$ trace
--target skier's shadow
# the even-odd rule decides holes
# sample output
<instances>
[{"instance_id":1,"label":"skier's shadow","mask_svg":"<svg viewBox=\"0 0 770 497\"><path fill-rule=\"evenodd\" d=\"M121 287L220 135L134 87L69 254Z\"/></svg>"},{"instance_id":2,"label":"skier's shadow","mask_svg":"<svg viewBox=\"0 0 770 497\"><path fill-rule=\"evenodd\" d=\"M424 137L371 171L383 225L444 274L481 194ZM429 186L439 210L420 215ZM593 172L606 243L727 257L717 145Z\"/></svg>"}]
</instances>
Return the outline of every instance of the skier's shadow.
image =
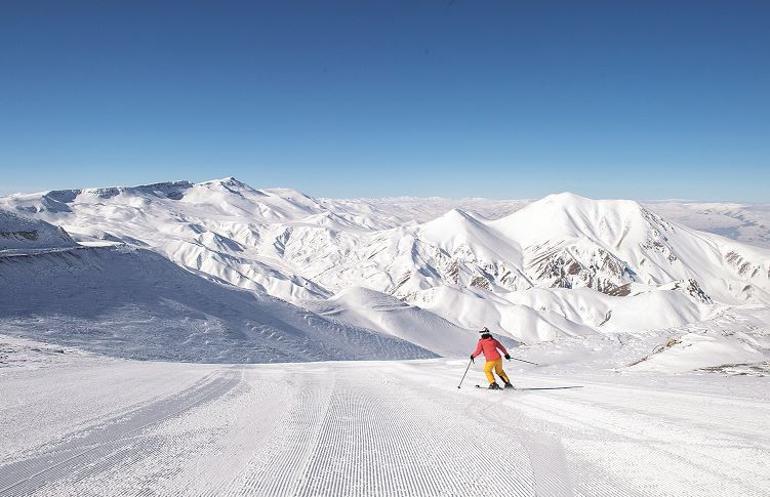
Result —
<instances>
[{"instance_id":1,"label":"skier's shadow","mask_svg":"<svg viewBox=\"0 0 770 497\"><path fill-rule=\"evenodd\" d=\"M563 390L583 388L583 385L574 385L576 386L571 386L549 387L540 387L516 388L515 391L538 391L559 390Z\"/></svg>"}]
</instances>

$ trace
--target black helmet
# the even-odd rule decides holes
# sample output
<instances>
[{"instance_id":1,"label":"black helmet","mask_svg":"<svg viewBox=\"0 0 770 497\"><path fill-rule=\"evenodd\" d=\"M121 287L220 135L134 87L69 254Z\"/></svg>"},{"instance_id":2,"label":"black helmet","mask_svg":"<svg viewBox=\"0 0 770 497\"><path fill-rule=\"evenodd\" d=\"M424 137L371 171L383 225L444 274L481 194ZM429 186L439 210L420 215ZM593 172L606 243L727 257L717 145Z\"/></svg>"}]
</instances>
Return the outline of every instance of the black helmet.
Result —
<instances>
[{"instance_id":1,"label":"black helmet","mask_svg":"<svg viewBox=\"0 0 770 497\"><path fill-rule=\"evenodd\" d=\"M488 328L484 327L483 329L478 332L480 333L482 339L491 338L492 336Z\"/></svg>"}]
</instances>

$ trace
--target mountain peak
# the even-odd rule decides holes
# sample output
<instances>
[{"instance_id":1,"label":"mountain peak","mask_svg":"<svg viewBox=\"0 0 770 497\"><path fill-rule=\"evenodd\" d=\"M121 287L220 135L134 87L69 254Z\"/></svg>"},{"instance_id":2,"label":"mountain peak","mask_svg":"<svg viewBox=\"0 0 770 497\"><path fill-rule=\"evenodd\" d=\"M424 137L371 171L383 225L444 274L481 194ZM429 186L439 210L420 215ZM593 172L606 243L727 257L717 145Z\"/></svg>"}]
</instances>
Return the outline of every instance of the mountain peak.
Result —
<instances>
[{"instance_id":1,"label":"mountain peak","mask_svg":"<svg viewBox=\"0 0 770 497\"><path fill-rule=\"evenodd\" d=\"M595 200L570 192L562 192L558 193L550 194L536 202L547 202L567 204L582 203L587 202L591 202L595 201Z\"/></svg>"},{"instance_id":2,"label":"mountain peak","mask_svg":"<svg viewBox=\"0 0 770 497\"><path fill-rule=\"evenodd\" d=\"M652 227L649 223L658 221L637 202L629 200L596 200L566 192L547 196L507 216L489 223L508 237L522 241L527 245L537 245L548 241L586 238L606 247L615 247L624 241L628 244L641 243L645 242Z\"/></svg>"},{"instance_id":3,"label":"mountain peak","mask_svg":"<svg viewBox=\"0 0 770 497\"><path fill-rule=\"evenodd\" d=\"M444 230L454 230L463 226L479 224L479 221L471 213L459 208L455 208L448 211L442 215L424 224L424 228Z\"/></svg>"},{"instance_id":4,"label":"mountain peak","mask_svg":"<svg viewBox=\"0 0 770 497\"><path fill-rule=\"evenodd\" d=\"M573 207L581 207L586 208L590 207L599 208L628 208L641 209L641 205L637 202L632 200L620 200L594 199L570 192L562 192L548 195L530 204L531 206L546 204L553 205L557 205L564 208Z\"/></svg>"},{"instance_id":5,"label":"mountain peak","mask_svg":"<svg viewBox=\"0 0 770 497\"><path fill-rule=\"evenodd\" d=\"M209 180L198 183L198 185L207 186L221 186L230 189L237 189L235 190L245 189L254 190L251 186L239 180L233 176L230 176L222 178Z\"/></svg>"},{"instance_id":6,"label":"mountain peak","mask_svg":"<svg viewBox=\"0 0 770 497\"><path fill-rule=\"evenodd\" d=\"M579 218L590 219L598 221L603 218L639 218L645 209L638 202L631 200L618 200L592 199L568 192L564 192L549 195L532 203L507 217L512 219L526 214L539 219L550 219L566 217L572 220Z\"/></svg>"},{"instance_id":7,"label":"mountain peak","mask_svg":"<svg viewBox=\"0 0 770 497\"><path fill-rule=\"evenodd\" d=\"M475 218L468 212L460 208L453 208L445 213L442 217L449 219L464 220L475 220Z\"/></svg>"}]
</instances>

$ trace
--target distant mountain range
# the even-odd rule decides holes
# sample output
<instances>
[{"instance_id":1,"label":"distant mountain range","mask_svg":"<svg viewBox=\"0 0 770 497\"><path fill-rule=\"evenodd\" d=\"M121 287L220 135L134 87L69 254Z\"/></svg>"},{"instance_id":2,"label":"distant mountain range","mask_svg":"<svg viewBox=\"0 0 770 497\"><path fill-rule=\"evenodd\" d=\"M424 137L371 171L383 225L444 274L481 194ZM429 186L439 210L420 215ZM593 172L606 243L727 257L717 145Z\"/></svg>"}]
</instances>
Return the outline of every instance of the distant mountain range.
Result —
<instances>
[{"instance_id":1,"label":"distant mountain range","mask_svg":"<svg viewBox=\"0 0 770 497\"><path fill-rule=\"evenodd\" d=\"M730 309L770 305L770 230L765 223L770 210L762 206L668 202L645 204L621 200L592 200L564 192L535 201L450 200L409 198L342 200L313 198L291 189L256 189L233 178L196 183L183 181L140 186L56 191L0 198L0 277L24 287L24 265L35 259L35 286L24 290L38 295L39 303L67 293L74 315L90 301L71 298L83 288L124 300L125 306L108 305L113 331L131 320L131 336L148 338L136 320L142 318L169 338L146 357L223 362L419 357L464 354L472 345L475 329L485 326L510 340L529 344L569 337L623 334L671 328L709 320ZM72 318L65 307L49 304L0 306L0 323L12 316L14 332L21 333L33 315L59 320ZM207 332L185 333L191 318L212 326ZM194 342L194 355L166 348L187 340ZM205 333L209 333L225 352L206 351ZM282 337L284 348L266 346L265 333ZM112 287L131 280L132 292L116 292ZM238 337L259 353L238 352ZM222 308L215 313L205 296L210 293ZM88 310L86 324L98 322L97 310ZM305 322L282 329L274 313L287 322ZM9 298L18 291L5 283L3 293ZM258 336L250 329L264 325L271 329ZM123 355L140 355L132 344ZM138 315L124 312L133 305Z\"/></svg>"}]
</instances>

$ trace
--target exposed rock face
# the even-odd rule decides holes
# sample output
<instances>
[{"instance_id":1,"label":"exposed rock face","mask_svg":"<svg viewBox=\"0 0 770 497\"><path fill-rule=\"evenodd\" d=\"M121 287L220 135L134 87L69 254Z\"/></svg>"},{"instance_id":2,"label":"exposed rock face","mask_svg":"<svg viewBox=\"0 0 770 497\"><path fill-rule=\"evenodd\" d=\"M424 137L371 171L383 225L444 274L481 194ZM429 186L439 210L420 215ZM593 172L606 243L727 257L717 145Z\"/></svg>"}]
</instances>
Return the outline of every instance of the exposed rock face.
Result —
<instances>
[{"instance_id":1,"label":"exposed rock face","mask_svg":"<svg viewBox=\"0 0 770 497\"><path fill-rule=\"evenodd\" d=\"M753 263L744 258L745 257L733 250L730 250L725 256L725 260L733 267L734 267L738 275L751 278L758 275L763 270L760 264ZM768 270L768 275L770 278L770 267Z\"/></svg>"},{"instance_id":2,"label":"exposed rock face","mask_svg":"<svg viewBox=\"0 0 770 497\"><path fill-rule=\"evenodd\" d=\"M49 249L54 248L71 247L76 245L74 241L64 229L39 220L30 218L0 209L0 250L9 249L35 249L42 248Z\"/></svg>"},{"instance_id":3,"label":"exposed rock face","mask_svg":"<svg viewBox=\"0 0 770 497\"><path fill-rule=\"evenodd\" d=\"M624 297L630 295L631 291L631 284L629 283L615 288L606 292L604 292L611 296Z\"/></svg>"},{"instance_id":4,"label":"exposed rock face","mask_svg":"<svg viewBox=\"0 0 770 497\"><path fill-rule=\"evenodd\" d=\"M699 302L709 304L714 301L705 293L696 280L692 279L689 279L684 282L676 282L675 287L673 288L680 290Z\"/></svg>"},{"instance_id":5,"label":"exposed rock face","mask_svg":"<svg viewBox=\"0 0 770 497\"><path fill-rule=\"evenodd\" d=\"M563 243L558 243L553 246L534 247L525 254L526 265L525 269L529 277L540 284L552 287L565 288L588 287L604 293L609 293L614 291L619 287L634 280L634 274L627 264L606 250L587 241L569 246Z\"/></svg>"},{"instance_id":6,"label":"exposed rock face","mask_svg":"<svg viewBox=\"0 0 770 497\"><path fill-rule=\"evenodd\" d=\"M644 208L640 208L640 212L642 216L647 222L649 226L648 237L641 245L642 249L653 250L665 256L669 262L677 261L677 257L669 244L665 233L674 231L674 227L659 216Z\"/></svg>"},{"instance_id":7,"label":"exposed rock face","mask_svg":"<svg viewBox=\"0 0 770 497\"><path fill-rule=\"evenodd\" d=\"M0 231L0 238L14 239L18 241L33 241L38 240L39 236L37 229L30 231Z\"/></svg>"},{"instance_id":8,"label":"exposed rock face","mask_svg":"<svg viewBox=\"0 0 770 497\"><path fill-rule=\"evenodd\" d=\"M470 281L469 285L472 287L481 288L486 290L490 290L491 286L488 277L481 275L477 275Z\"/></svg>"}]
</instances>

